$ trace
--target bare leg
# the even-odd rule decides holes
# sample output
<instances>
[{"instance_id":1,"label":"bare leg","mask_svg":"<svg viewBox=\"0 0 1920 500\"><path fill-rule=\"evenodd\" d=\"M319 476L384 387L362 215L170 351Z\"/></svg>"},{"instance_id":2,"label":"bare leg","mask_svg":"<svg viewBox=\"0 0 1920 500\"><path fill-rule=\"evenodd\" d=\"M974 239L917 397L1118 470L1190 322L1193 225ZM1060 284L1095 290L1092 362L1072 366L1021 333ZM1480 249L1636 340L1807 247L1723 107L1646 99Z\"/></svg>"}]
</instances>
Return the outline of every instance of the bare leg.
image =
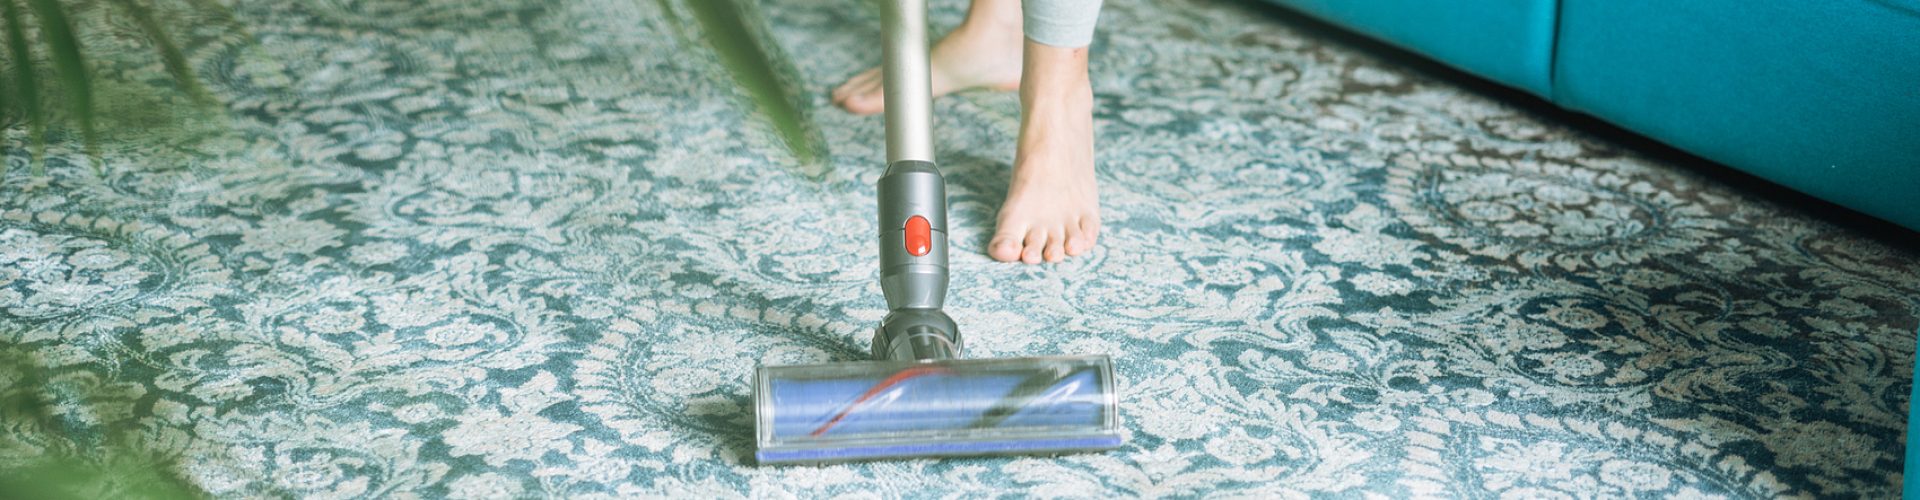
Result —
<instances>
[{"instance_id":1,"label":"bare leg","mask_svg":"<svg viewBox=\"0 0 1920 500\"><path fill-rule=\"evenodd\" d=\"M931 48L931 91L934 96L975 88L1010 90L1019 87L1021 74L1022 17L1021 0L972 0L966 20ZM880 69L876 67L867 70L851 78L834 90L832 96L834 103L855 114L865 115L879 113L885 109Z\"/></svg>"},{"instance_id":2,"label":"bare leg","mask_svg":"<svg viewBox=\"0 0 1920 500\"><path fill-rule=\"evenodd\" d=\"M1093 157L1092 112L1093 98L1088 75L1088 47L1061 48L1030 41L1024 42L1024 66L1020 89L1022 122L1014 168L1007 197L999 212L997 229L987 251L996 261L1057 262L1093 249L1100 229L1099 209Z\"/></svg>"}]
</instances>

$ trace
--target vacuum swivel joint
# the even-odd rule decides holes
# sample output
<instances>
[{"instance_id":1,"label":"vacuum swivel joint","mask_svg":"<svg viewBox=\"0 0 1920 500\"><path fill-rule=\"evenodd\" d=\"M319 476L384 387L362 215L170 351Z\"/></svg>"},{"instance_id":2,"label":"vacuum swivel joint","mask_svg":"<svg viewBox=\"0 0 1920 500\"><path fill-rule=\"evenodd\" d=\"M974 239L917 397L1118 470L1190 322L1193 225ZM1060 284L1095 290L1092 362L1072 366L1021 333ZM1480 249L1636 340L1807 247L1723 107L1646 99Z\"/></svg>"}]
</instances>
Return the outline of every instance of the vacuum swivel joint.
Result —
<instances>
[{"instance_id":1,"label":"vacuum swivel joint","mask_svg":"<svg viewBox=\"0 0 1920 500\"><path fill-rule=\"evenodd\" d=\"M930 361L959 358L963 345L956 323L940 309L907 308L892 310L876 330L873 342L873 356L876 360L899 361Z\"/></svg>"}]
</instances>

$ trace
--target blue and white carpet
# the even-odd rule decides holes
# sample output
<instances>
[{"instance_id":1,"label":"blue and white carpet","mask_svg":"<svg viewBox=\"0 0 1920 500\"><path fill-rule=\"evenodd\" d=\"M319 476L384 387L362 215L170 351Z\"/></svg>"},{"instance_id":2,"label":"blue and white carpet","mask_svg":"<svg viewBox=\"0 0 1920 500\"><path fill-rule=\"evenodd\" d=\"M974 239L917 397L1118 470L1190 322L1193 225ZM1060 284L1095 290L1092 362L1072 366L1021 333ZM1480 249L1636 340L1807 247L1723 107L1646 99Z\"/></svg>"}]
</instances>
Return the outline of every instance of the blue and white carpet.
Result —
<instances>
[{"instance_id":1,"label":"blue and white carpet","mask_svg":"<svg viewBox=\"0 0 1920 500\"><path fill-rule=\"evenodd\" d=\"M1105 230L1098 251L1065 263L1033 267L992 262L981 253L1010 170L1018 107L1013 94L970 92L937 101L939 154L949 178L957 259L950 304L977 357L1101 352L1117 358L1129 445L1106 454L773 468L753 466L748 378L756 364L860 359L883 308L875 278L872 208L883 143L880 117L851 117L826 105L828 88L878 60L878 16L861 0L771 0L758 7L805 88L824 162L798 163L693 38L671 2L318 0L242 4L250 44L203 36L187 50L225 118L122 131L101 146L99 172L67 141L48 149L49 174L30 177L23 134L9 136L10 176L0 188L0 350L27 362L0 367L0 392L52 400L49 417L0 423L0 468L44 455L153 463L215 497L940 497L1615 497L1892 496L1897 487L1920 304L1920 254L1657 155L1650 155L1338 41L1263 7L1208 1L1109 1L1093 61ZM88 29L106 81L165 82L163 70L130 35L138 28L108 17ZM103 92L103 106L123 118L167 113L129 82ZM105 454L107 429L130 429L137 459ZM938 1L935 26L957 24L964 2ZM92 491L113 498L141 486L106 480Z\"/></svg>"}]
</instances>

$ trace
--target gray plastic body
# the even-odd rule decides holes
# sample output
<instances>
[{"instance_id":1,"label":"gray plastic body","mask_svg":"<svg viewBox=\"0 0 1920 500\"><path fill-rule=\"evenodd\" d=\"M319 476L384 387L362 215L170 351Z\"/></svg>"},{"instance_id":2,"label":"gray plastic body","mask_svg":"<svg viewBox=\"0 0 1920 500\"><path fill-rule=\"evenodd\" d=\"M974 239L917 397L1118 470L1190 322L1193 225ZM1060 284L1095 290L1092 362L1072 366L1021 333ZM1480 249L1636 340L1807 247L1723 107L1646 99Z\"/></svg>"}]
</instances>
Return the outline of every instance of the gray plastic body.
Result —
<instances>
[{"instance_id":1,"label":"gray plastic body","mask_svg":"<svg viewBox=\"0 0 1920 500\"><path fill-rule=\"evenodd\" d=\"M895 309L883 320L872 341L872 356L877 361L917 361L938 360L958 358L964 345L955 322L940 309Z\"/></svg>"},{"instance_id":2,"label":"gray plastic body","mask_svg":"<svg viewBox=\"0 0 1920 500\"><path fill-rule=\"evenodd\" d=\"M880 282L890 312L875 332L872 351L877 360L923 361L958 358L961 354L963 343L956 324L942 310L949 281L946 208L944 182L936 167L930 162L907 160L892 163L878 182L878 202ZM909 250L908 234L909 219L925 219L925 253L917 256Z\"/></svg>"},{"instance_id":3,"label":"gray plastic body","mask_svg":"<svg viewBox=\"0 0 1920 500\"><path fill-rule=\"evenodd\" d=\"M908 160L892 163L878 182L877 189L878 196L879 250L882 288L890 311L906 308L937 309L943 307L948 280L947 226L944 181L936 167L930 162ZM925 255L916 256L909 252L906 242L906 227L913 216L926 219L929 229L930 245Z\"/></svg>"}]
</instances>

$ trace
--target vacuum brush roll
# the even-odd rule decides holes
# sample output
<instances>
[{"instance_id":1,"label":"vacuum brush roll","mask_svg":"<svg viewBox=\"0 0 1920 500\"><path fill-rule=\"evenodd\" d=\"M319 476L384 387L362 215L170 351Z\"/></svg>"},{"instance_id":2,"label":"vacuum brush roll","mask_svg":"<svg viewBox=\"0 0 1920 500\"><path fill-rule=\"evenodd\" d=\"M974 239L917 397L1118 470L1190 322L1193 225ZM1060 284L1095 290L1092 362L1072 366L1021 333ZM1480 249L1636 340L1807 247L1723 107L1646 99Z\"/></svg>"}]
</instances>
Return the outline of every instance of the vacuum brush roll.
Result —
<instances>
[{"instance_id":1,"label":"vacuum brush roll","mask_svg":"<svg viewBox=\"0 0 1920 500\"><path fill-rule=\"evenodd\" d=\"M1104 450L1118 447L1124 442L1118 425L1117 394L1110 358L1103 356L1077 356L913 362L868 362L760 367L755 378L756 457L760 464L817 463L872 459L1003 454L1038 454Z\"/></svg>"}]
</instances>

